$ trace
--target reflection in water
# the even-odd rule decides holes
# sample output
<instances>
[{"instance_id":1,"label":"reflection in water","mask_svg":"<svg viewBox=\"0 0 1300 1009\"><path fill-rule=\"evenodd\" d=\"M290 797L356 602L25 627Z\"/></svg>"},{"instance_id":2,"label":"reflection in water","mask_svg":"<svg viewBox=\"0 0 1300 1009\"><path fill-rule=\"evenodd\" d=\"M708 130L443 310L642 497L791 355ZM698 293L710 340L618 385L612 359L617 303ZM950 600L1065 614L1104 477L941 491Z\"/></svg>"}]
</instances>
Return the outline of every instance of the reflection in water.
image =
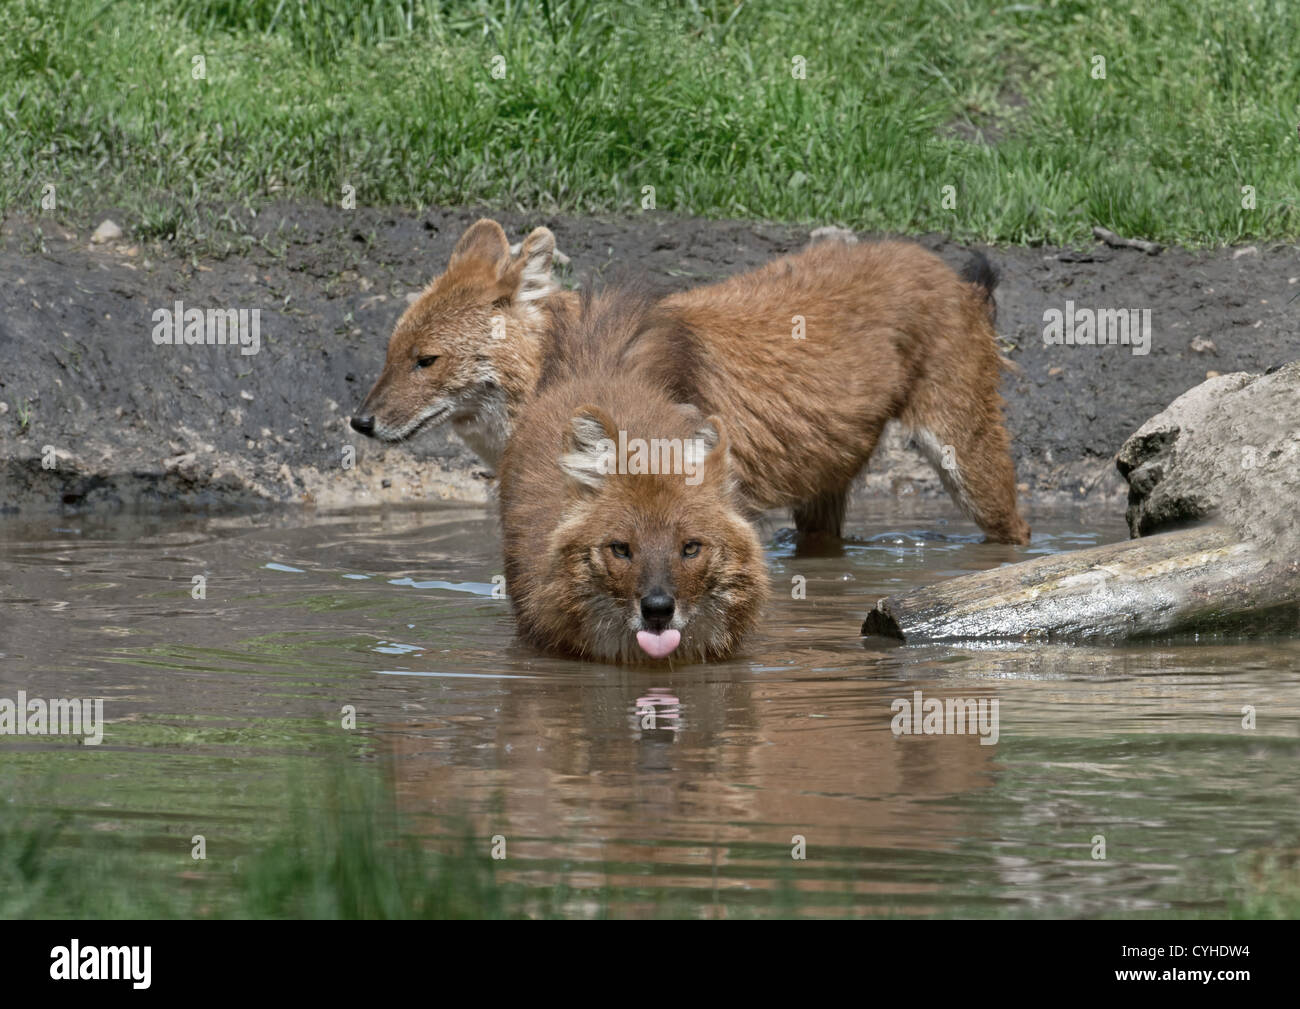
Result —
<instances>
[{"instance_id":1,"label":"reflection in water","mask_svg":"<svg viewBox=\"0 0 1300 1009\"><path fill-rule=\"evenodd\" d=\"M509 845L505 872L527 882L614 889L630 914L672 897L710 915L763 906L778 891L792 892L795 909L809 914L1156 914L1173 907L1221 912L1229 858L1249 850L1293 847L1299 827L1300 647L1295 640L1180 642L1139 646L905 647L858 637L862 616L880 595L1029 556L1120 539L1123 526L1092 527L1077 515L1038 516L1030 548L986 545L924 513L857 522L855 540L833 556L799 557L774 526L766 531L775 598L746 652L728 663L637 670L540 656L513 641L508 602L493 596L500 563L496 523L479 508L337 516L145 521L58 520L1 526L0 696L105 697L104 760L50 740L0 740L0 762L59 775L64 797L142 833L190 830L195 819L246 839L246 825L278 809L267 769L310 757L346 731L338 715L347 704L391 779L401 808L434 840L446 815L466 816L483 840L501 834ZM893 734L894 704L917 693L944 702L998 702L997 745L982 745L977 734ZM1106 859L1093 859L1097 835L1105 836Z\"/></svg>"}]
</instances>

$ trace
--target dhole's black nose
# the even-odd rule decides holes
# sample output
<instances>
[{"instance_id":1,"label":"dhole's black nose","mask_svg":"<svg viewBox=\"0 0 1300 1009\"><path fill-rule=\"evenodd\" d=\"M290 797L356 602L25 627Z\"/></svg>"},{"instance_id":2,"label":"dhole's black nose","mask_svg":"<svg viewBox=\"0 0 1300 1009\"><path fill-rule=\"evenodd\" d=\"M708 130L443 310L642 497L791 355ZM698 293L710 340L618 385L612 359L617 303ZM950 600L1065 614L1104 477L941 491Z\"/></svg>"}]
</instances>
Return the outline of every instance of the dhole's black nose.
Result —
<instances>
[{"instance_id":1,"label":"dhole's black nose","mask_svg":"<svg viewBox=\"0 0 1300 1009\"><path fill-rule=\"evenodd\" d=\"M350 420L351 427L356 431L364 435L373 436L375 424L375 419L373 415L365 417L352 416Z\"/></svg>"},{"instance_id":2,"label":"dhole's black nose","mask_svg":"<svg viewBox=\"0 0 1300 1009\"><path fill-rule=\"evenodd\" d=\"M642 617L650 630L657 632L665 630L668 626L673 616L675 608L674 599L661 589L657 589L642 597L640 605Z\"/></svg>"}]
</instances>

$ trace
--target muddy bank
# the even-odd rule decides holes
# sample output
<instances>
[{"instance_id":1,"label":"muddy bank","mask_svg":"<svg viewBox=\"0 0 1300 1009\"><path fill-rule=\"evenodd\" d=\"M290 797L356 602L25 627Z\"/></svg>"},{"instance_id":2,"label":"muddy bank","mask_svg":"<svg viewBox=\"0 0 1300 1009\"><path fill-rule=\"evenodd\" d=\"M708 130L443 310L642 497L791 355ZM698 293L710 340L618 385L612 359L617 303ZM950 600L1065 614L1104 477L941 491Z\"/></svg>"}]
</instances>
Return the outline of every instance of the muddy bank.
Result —
<instances>
[{"instance_id":1,"label":"muddy bank","mask_svg":"<svg viewBox=\"0 0 1300 1009\"><path fill-rule=\"evenodd\" d=\"M448 430L426 432L402 447L383 446L353 434L346 422L377 373L389 333L409 294L442 269L457 237L478 211L441 208L422 214L291 204L264 210L250 225L265 241L247 255L219 258L183 257L165 245L144 246L129 239L131 222L106 210L73 225L11 216L0 229L0 465L0 509L35 514L69 509L202 508L301 503L330 508L437 499L485 500L490 490L481 465ZM1034 502L1095 501L1121 513L1124 488L1111 459L1120 446L1142 423L1211 372L1260 371L1299 357L1300 253L1291 247L1195 252L1168 250L1152 256L1098 245L1080 251L1045 248L986 249L1001 272L999 331L1018 370L1003 383L1018 472L1031 512ZM572 263L563 274L571 284L591 274L609 281L631 266L667 291L721 277L802 247L809 231L770 225L684 219L653 213L617 220L497 214L514 241L538 223L551 227ZM260 348L254 355L233 347L156 346L154 312L179 302L187 307L260 310ZM1065 311L1150 308L1150 353L1121 346L1048 346L1043 341L1045 310ZM893 436L880 446L859 494L925 496L943 493L928 467ZM93 228L108 215L128 229L123 238L91 244ZM938 235L920 240L957 265L965 250Z\"/></svg>"}]
</instances>

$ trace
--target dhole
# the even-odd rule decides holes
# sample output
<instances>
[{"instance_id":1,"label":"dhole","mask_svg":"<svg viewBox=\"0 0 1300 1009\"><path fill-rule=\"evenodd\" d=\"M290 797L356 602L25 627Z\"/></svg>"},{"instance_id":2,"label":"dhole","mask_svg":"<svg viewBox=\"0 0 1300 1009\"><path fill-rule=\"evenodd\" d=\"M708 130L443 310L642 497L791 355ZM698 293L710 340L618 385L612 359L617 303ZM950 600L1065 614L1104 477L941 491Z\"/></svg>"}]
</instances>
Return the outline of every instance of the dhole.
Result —
<instances>
[{"instance_id":1,"label":"dhole","mask_svg":"<svg viewBox=\"0 0 1300 1009\"><path fill-rule=\"evenodd\" d=\"M993 329L995 272L981 255L959 277L936 256L911 242L851 244L831 240L712 285L669 296L626 338L638 347L628 359L657 377L676 399L724 417L730 431L733 468L751 510L790 506L800 533L840 535L850 484L867 462L887 421L899 420L937 471L952 496L994 542L1027 543L1030 529L1017 512L1014 469L997 389L1003 364ZM554 236L542 227L533 232L514 261L500 225L482 219L462 236L448 269L397 323L383 373L352 426L365 433L400 438L431 418L452 418L457 430L491 465L511 430L517 405L543 374L548 323L572 310L572 296L558 292L549 275ZM490 338L493 312L504 315L504 339Z\"/></svg>"},{"instance_id":2,"label":"dhole","mask_svg":"<svg viewBox=\"0 0 1300 1009\"><path fill-rule=\"evenodd\" d=\"M580 316L557 319L552 356L534 397L523 407L498 469L507 587L523 638L544 648L605 661L640 661L678 656L688 660L720 659L730 654L753 623L767 594L767 577L760 543L742 511L728 459L728 440L724 422L671 399L669 387L627 366L618 349L635 334L648 300L609 294L584 307ZM649 447L637 460L626 448Z\"/></svg>"}]
</instances>

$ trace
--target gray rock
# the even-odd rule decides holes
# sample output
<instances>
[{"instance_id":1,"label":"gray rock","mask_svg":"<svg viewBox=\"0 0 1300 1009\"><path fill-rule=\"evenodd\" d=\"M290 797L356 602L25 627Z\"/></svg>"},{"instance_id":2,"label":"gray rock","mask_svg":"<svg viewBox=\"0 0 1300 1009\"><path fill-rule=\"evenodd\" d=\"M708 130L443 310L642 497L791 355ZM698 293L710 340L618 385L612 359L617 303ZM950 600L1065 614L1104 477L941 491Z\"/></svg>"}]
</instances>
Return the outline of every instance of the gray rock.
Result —
<instances>
[{"instance_id":1,"label":"gray rock","mask_svg":"<svg viewBox=\"0 0 1300 1009\"><path fill-rule=\"evenodd\" d=\"M105 219L96 229L91 237L91 242L95 244L101 244L118 239L123 235L122 229L114 222L110 219Z\"/></svg>"},{"instance_id":2,"label":"gray rock","mask_svg":"<svg viewBox=\"0 0 1300 1009\"><path fill-rule=\"evenodd\" d=\"M1129 485L1127 517L1131 535L1138 537L1214 518L1225 522L1243 538L1270 549L1300 550L1300 360L1260 376L1243 372L1214 377L1191 389L1146 423L1124 443L1115 462Z\"/></svg>"}]
</instances>

